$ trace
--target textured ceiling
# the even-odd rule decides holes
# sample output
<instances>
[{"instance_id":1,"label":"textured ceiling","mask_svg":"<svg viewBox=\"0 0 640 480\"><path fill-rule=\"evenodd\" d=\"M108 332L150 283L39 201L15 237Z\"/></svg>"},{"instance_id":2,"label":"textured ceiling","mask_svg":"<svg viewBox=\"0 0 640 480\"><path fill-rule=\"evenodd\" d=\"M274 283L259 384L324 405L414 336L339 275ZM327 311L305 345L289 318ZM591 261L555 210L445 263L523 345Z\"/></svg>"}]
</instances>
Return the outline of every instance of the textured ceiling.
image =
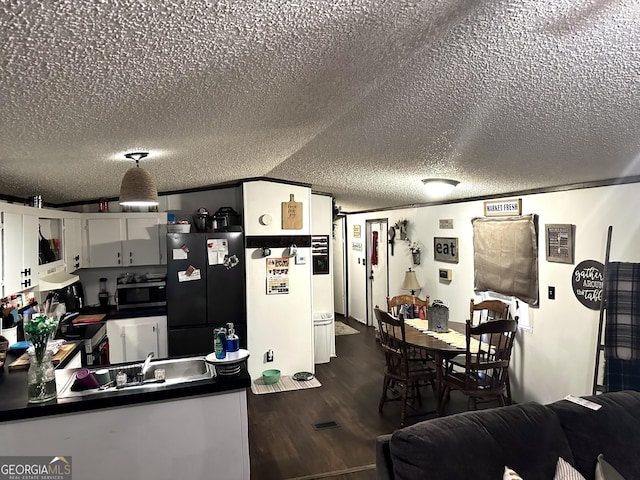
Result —
<instances>
[{"instance_id":1,"label":"textured ceiling","mask_svg":"<svg viewBox=\"0 0 640 480\"><path fill-rule=\"evenodd\" d=\"M640 175L640 2L636 0L483 0L398 1L388 0L209 1L197 0L65 0L61 1L1 0L0 5L0 194L22 197L38 194L55 204L118 196L120 181L132 162L124 159L124 152L143 150L151 153L141 164L155 178L160 192L194 188L245 178L267 177L311 184L316 191L332 193L345 212L429 202L420 179L445 176L461 182L449 199L466 198L621 177Z\"/></svg>"}]
</instances>

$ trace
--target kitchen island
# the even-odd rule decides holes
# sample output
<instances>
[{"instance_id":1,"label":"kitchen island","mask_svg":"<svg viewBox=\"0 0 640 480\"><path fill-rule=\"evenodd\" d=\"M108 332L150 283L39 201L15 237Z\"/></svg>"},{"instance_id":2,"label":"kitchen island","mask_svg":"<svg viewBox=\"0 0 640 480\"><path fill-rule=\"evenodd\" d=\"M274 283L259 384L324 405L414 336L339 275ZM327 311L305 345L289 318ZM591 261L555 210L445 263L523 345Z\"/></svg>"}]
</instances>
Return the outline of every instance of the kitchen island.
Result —
<instances>
[{"instance_id":1,"label":"kitchen island","mask_svg":"<svg viewBox=\"0 0 640 480\"><path fill-rule=\"evenodd\" d=\"M58 399L41 405L26 405L26 372L5 372L3 376L12 376L10 385L0 380L0 435L9 441L3 443L2 455L34 455L71 457L73 478L111 479L116 478L146 479L205 478L249 479L248 427L246 389L252 383L244 365L238 375L163 386L151 389L129 390L113 395L107 393ZM59 389L76 373L74 369L56 370L56 382ZM22 375L24 379L24 388L16 388Z\"/></svg>"}]
</instances>

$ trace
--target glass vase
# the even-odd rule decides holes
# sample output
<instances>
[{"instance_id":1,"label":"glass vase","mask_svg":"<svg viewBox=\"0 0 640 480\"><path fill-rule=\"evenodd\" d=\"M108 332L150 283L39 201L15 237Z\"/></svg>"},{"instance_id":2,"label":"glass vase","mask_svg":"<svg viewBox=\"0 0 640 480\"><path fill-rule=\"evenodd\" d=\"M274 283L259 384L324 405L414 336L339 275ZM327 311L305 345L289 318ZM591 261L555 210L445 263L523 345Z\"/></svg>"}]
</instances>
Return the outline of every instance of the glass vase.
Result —
<instances>
[{"instance_id":1,"label":"glass vase","mask_svg":"<svg viewBox=\"0 0 640 480\"><path fill-rule=\"evenodd\" d=\"M28 371L28 403L40 403L49 401L57 397L57 392L55 378L55 369L52 361L53 353L52 349L48 347L38 353L35 349L29 348L28 351L30 363Z\"/></svg>"}]
</instances>

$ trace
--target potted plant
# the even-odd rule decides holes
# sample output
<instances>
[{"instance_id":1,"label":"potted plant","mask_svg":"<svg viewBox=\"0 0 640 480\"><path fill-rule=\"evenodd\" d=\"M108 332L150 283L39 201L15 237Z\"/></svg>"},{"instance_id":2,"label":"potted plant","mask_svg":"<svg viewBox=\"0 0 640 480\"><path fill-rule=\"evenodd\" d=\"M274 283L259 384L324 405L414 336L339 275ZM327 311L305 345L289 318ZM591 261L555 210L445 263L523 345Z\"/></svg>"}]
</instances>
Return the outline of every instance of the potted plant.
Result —
<instances>
[{"instance_id":1,"label":"potted plant","mask_svg":"<svg viewBox=\"0 0 640 480\"><path fill-rule=\"evenodd\" d=\"M409 245L409 249L412 255L413 264L415 265L419 265L420 263L420 257L421 249L417 242L413 242Z\"/></svg>"},{"instance_id":2,"label":"potted plant","mask_svg":"<svg viewBox=\"0 0 640 480\"><path fill-rule=\"evenodd\" d=\"M398 232L399 230L400 240L406 240L407 238L407 230L408 220L404 219L401 219L396 222L395 227L395 228Z\"/></svg>"}]
</instances>

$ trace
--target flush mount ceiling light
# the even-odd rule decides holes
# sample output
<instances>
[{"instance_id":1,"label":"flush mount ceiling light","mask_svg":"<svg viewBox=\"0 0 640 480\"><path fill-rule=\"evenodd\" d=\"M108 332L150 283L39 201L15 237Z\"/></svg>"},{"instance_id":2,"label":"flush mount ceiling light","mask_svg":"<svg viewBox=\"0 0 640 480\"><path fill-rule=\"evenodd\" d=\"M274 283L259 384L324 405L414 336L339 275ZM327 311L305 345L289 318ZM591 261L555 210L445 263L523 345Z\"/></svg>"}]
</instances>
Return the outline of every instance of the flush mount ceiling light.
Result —
<instances>
[{"instance_id":1,"label":"flush mount ceiling light","mask_svg":"<svg viewBox=\"0 0 640 480\"><path fill-rule=\"evenodd\" d=\"M432 178L422 179L422 181L428 194L434 196L441 196L445 195L453 190L460 182L455 180L449 179Z\"/></svg>"},{"instance_id":2,"label":"flush mount ceiling light","mask_svg":"<svg viewBox=\"0 0 640 480\"><path fill-rule=\"evenodd\" d=\"M155 183L149 173L139 166L139 161L148 156L148 152L134 152L125 154L125 158L136 160L136 166L128 170L123 178L120 189L119 201L120 205L138 207L151 206L158 205L158 195Z\"/></svg>"}]
</instances>

